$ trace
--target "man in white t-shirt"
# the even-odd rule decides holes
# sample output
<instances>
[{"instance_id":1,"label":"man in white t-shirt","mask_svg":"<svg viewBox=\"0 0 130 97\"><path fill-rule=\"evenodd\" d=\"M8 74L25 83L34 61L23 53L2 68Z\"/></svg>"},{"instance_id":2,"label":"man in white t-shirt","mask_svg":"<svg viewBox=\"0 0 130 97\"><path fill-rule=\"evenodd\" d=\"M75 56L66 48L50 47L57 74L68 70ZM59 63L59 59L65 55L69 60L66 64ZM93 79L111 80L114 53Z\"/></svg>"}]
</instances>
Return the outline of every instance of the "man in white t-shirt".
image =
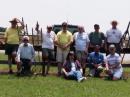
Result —
<instances>
[{"instance_id":1,"label":"man in white t-shirt","mask_svg":"<svg viewBox=\"0 0 130 97\"><path fill-rule=\"evenodd\" d=\"M48 74L51 61L54 59L54 44L56 35L55 32L52 31L52 26L47 26L47 31L42 33L42 56L43 62L47 62L48 63L44 63L43 66L42 74L45 75L47 75ZM45 66L45 65L47 65L47 70Z\"/></svg>"},{"instance_id":2,"label":"man in white t-shirt","mask_svg":"<svg viewBox=\"0 0 130 97\"><path fill-rule=\"evenodd\" d=\"M117 21L113 21L111 22L112 28L106 32L106 46L107 54L109 54L109 50L107 48L110 46L108 45L114 44L116 48L116 52L120 54L120 48L121 50L120 46L120 42L122 37L122 33L117 27L118 22Z\"/></svg>"},{"instance_id":3,"label":"man in white t-shirt","mask_svg":"<svg viewBox=\"0 0 130 97\"><path fill-rule=\"evenodd\" d=\"M107 73L108 74L110 79L115 80L117 80L121 78L123 71L123 69L121 63L121 56L120 58L119 54L115 53L116 50L115 45L113 45L113 44L109 46L109 50L110 54L108 55L106 59L106 65L107 63L106 67L107 65L106 69Z\"/></svg>"},{"instance_id":4,"label":"man in white t-shirt","mask_svg":"<svg viewBox=\"0 0 130 97\"><path fill-rule=\"evenodd\" d=\"M86 59L88 51L89 41L88 34L85 32L83 27L81 26L79 26L78 29L79 31L75 33L74 32L73 38L74 36L73 40L74 38L75 46L76 54L77 58L81 64L81 65L83 69L83 75L85 75L86 61L87 57Z\"/></svg>"}]
</instances>

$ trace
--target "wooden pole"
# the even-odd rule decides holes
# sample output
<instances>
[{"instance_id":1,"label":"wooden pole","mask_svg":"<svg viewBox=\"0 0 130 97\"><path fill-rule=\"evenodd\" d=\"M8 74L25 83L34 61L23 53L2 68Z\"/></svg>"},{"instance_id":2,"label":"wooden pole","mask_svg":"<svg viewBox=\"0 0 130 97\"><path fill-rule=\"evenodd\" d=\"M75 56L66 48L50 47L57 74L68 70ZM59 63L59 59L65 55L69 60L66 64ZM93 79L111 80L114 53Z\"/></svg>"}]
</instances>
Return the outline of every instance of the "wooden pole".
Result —
<instances>
[{"instance_id":1,"label":"wooden pole","mask_svg":"<svg viewBox=\"0 0 130 97\"><path fill-rule=\"evenodd\" d=\"M127 33L128 35L128 42L126 48L128 48L130 41L130 37L129 32L130 20L127 27L127 28L123 36L122 35L122 40L121 38L120 43L122 43L124 38L125 41ZM125 52L123 50L123 55L121 61L121 65L123 63L124 55L125 57Z\"/></svg>"}]
</instances>

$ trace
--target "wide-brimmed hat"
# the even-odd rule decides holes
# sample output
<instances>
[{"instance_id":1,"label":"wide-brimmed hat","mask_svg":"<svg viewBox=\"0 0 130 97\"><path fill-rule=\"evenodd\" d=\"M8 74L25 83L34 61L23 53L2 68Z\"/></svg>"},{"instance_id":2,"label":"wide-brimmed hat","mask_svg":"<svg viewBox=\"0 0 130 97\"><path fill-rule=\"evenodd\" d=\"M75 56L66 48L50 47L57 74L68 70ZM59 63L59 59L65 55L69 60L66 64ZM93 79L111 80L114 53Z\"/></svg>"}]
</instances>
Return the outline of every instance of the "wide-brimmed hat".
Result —
<instances>
[{"instance_id":1,"label":"wide-brimmed hat","mask_svg":"<svg viewBox=\"0 0 130 97\"><path fill-rule=\"evenodd\" d=\"M17 19L15 18L14 18L8 22L12 23L18 23Z\"/></svg>"}]
</instances>

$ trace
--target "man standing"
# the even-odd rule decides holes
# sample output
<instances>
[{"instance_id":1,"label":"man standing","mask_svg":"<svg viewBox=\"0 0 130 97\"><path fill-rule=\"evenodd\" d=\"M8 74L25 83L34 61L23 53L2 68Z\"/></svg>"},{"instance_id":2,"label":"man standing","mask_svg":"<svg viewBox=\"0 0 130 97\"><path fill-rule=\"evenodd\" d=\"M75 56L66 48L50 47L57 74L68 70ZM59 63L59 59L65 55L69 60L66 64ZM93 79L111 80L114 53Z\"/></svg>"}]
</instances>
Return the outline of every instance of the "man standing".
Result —
<instances>
[{"instance_id":1,"label":"man standing","mask_svg":"<svg viewBox=\"0 0 130 97\"><path fill-rule=\"evenodd\" d=\"M114 20L114 21L111 22L112 28L106 32L106 47L105 47L107 51L107 54L109 54L109 50L106 48L109 48L109 45L114 44L116 48L116 51L119 55L120 53L120 48L121 50L120 46L120 42L122 37L122 33L117 27L118 22Z\"/></svg>"},{"instance_id":2,"label":"man standing","mask_svg":"<svg viewBox=\"0 0 130 97\"><path fill-rule=\"evenodd\" d=\"M23 43L20 44L18 50L16 59L17 63L17 68L18 72L17 70L18 76L20 73L24 74L28 74L32 71L30 70L31 68L32 62L34 61L35 53L35 51L33 47L29 42L29 37L27 36L23 36L23 40L22 38Z\"/></svg>"},{"instance_id":3,"label":"man standing","mask_svg":"<svg viewBox=\"0 0 130 97\"><path fill-rule=\"evenodd\" d=\"M99 45L102 49L104 45L105 36L104 33L103 33L99 31L100 27L97 23L96 25L95 23L94 28L95 31L90 33L89 35L90 43L90 47L89 51L91 52L94 51L94 47L97 45Z\"/></svg>"},{"instance_id":4,"label":"man standing","mask_svg":"<svg viewBox=\"0 0 130 97\"><path fill-rule=\"evenodd\" d=\"M81 64L81 65L83 69L83 76L85 76L86 61L87 57L86 59L88 52L89 40L88 35L84 30L84 28L80 26L78 28L79 32L74 33L73 37L75 38L73 38L75 42L75 46L76 54L77 58Z\"/></svg>"},{"instance_id":5,"label":"man standing","mask_svg":"<svg viewBox=\"0 0 130 97\"><path fill-rule=\"evenodd\" d=\"M58 69L58 73L59 77L61 74L61 70L63 62L65 61L67 56L70 49L70 46L73 41L72 34L72 33L67 30L67 24L68 23L64 22L62 24L62 30L57 33L56 46L57 44L57 55Z\"/></svg>"},{"instance_id":6,"label":"man standing","mask_svg":"<svg viewBox=\"0 0 130 97\"><path fill-rule=\"evenodd\" d=\"M10 74L13 73L12 68L12 61L16 62L15 61L16 53L20 39L19 41L19 34L24 27L24 25L19 19L15 18L10 21L9 22L11 23L11 27L7 29L4 36L5 40L5 45L6 43L5 50L5 54L8 55L8 60L9 68L9 72ZM19 23L22 25L20 26L16 25Z\"/></svg>"},{"instance_id":7,"label":"man standing","mask_svg":"<svg viewBox=\"0 0 130 97\"><path fill-rule=\"evenodd\" d=\"M42 39L43 37L42 42L42 55L43 59L42 57L44 64L43 63L43 68L42 73L43 75L47 75L49 71L50 65L52 60L54 60L54 44L56 36L55 32L52 31L52 26L47 26L47 31L43 33L42 34ZM47 65L47 68L45 68L45 65ZM48 63L45 64L46 61Z\"/></svg>"}]
</instances>

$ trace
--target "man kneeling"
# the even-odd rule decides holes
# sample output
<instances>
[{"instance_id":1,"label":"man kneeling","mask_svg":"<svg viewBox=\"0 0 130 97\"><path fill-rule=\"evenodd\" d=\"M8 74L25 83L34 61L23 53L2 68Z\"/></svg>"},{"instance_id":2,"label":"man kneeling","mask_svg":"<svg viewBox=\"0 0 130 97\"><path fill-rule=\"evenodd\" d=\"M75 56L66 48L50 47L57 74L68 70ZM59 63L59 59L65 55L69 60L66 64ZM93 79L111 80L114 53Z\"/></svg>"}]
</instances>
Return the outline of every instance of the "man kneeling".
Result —
<instances>
[{"instance_id":1,"label":"man kneeling","mask_svg":"<svg viewBox=\"0 0 130 97\"><path fill-rule=\"evenodd\" d=\"M33 47L29 42L29 37L27 36L23 36L23 40L22 38L23 43L20 44L18 50L16 59L17 63L17 71L18 69L17 73L18 75L23 74L23 75L27 75L32 72L31 71L30 68L31 70L31 65L35 55L35 52Z\"/></svg>"},{"instance_id":2,"label":"man kneeling","mask_svg":"<svg viewBox=\"0 0 130 97\"><path fill-rule=\"evenodd\" d=\"M96 77L104 77L101 75L103 71L103 67L105 67L104 57L102 53L100 53L100 46L98 45L96 45L94 51L95 52L90 53L88 59L89 75L89 76Z\"/></svg>"},{"instance_id":3,"label":"man kneeling","mask_svg":"<svg viewBox=\"0 0 130 97\"><path fill-rule=\"evenodd\" d=\"M118 80L122 77L123 69L121 63L121 57L119 56L120 55L115 52L116 51L115 44L114 46L113 44L109 46L109 50L110 54L107 56L107 61L106 59L107 64L106 73L108 74L108 78L112 80Z\"/></svg>"},{"instance_id":4,"label":"man kneeling","mask_svg":"<svg viewBox=\"0 0 130 97\"><path fill-rule=\"evenodd\" d=\"M63 74L64 74L66 78L70 79L74 78L75 79L79 82L80 82L86 79L86 77L83 77L82 74L82 69L80 64L78 60L77 61L75 55L73 51L70 51L66 59L66 60L63 65L63 70L62 68Z\"/></svg>"}]
</instances>

